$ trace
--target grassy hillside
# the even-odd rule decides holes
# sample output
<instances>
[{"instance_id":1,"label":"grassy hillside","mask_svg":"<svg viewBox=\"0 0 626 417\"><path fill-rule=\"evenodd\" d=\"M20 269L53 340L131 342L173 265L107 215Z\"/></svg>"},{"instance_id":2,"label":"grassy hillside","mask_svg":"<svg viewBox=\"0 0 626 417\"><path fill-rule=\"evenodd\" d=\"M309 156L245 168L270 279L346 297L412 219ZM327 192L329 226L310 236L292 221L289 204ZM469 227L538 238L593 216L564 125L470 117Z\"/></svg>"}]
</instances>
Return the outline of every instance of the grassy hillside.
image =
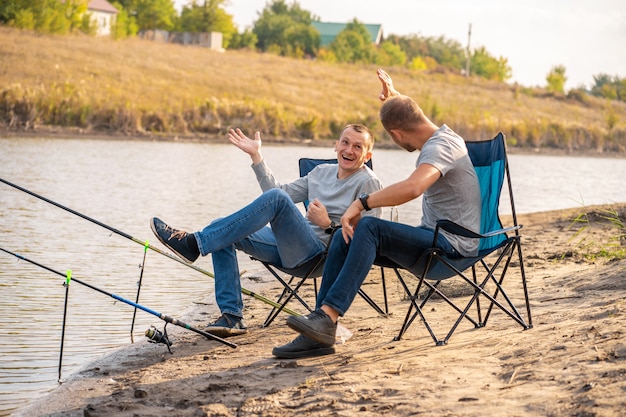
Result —
<instances>
[{"instance_id":1,"label":"grassy hillside","mask_svg":"<svg viewBox=\"0 0 626 417\"><path fill-rule=\"evenodd\" d=\"M380 85L375 74L375 67L331 64L286 58L246 51L215 52L202 48L158 43L136 39L120 41L82 36L57 37L0 27L0 131L39 130L52 127L75 128L82 132L135 135L180 136L204 138L224 133L230 127L262 131L266 137L293 139L316 139L333 138L343 125L349 122L361 122L371 127L379 140L386 140L378 119ZM400 91L415 98L437 124L446 123L469 139L490 137L503 130L513 146L523 146L626 152L626 104L586 96L577 98L557 97L515 86L443 74L414 73L403 69L386 68Z\"/></svg>"}]
</instances>

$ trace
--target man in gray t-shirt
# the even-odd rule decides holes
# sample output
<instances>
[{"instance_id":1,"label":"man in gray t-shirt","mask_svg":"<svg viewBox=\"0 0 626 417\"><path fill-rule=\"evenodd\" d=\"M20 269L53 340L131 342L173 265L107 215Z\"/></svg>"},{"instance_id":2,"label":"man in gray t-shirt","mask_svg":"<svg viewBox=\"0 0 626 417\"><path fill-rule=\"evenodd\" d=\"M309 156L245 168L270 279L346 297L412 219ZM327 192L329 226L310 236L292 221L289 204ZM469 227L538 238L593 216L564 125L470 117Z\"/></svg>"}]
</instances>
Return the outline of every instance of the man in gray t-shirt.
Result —
<instances>
[{"instance_id":1,"label":"man in gray t-shirt","mask_svg":"<svg viewBox=\"0 0 626 417\"><path fill-rule=\"evenodd\" d=\"M236 254L236 248L256 258L274 265L289 268L296 268L325 250L333 229L337 228L342 215L350 204L361 194L375 192L383 187L373 171L364 164L371 158L374 138L368 128L359 124L350 124L345 127L335 145L337 164L322 164L313 169L309 174L290 183L281 185L274 177L261 155L261 139L258 131L253 139L249 138L238 129L231 130L228 137L231 143L250 155L254 172L264 193L245 207L230 215L214 221L202 230L192 233L174 229L156 217L151 220L151 228L161 242L186 261L192 263L200 256L212 254L215 277L215 296L222 316L204 330L221 338L246 333L247 329L243 321L243 304L239 271ZM305 218L296 204L306 200L310 201ZM381 208L370 213L380 217ZM306 346L311 347L316 343L311 342Z\"/></svg>"},{"instance_id":2,"label":"man in gray t-shirt","mask_svg":"<svg viewBox=\"0 0 626 417\"><path fill-rule=\"evenodd\" d=\"M440 172L440 177L423 192L422 205L422 226L431 230L435 229L437 220L444 219L452 219L457 223L471 230L480 231L481 208L480 191L478 181L474 167L468 155L464 140L444 124L426 142L422 147L416 165L418 167L423 164L431 165ZM455 250L464 256L475 256L478 248L478 240L465 238L443 231L444 235Z\"/></svg>"},{"instance_id":3,"label":"man in gray t-shirt","mask_svg":"<svg viewBox=\"0 0 626 417\"><path fill-rule=\"evenodd\" d=\"M378 76L384 88L379 97L384 103L380 111L381 122L395 143L409 152L420 150L415 170L408 178L377 191L368 196L362 196L351 205L341 218L342 234L334 237L330 246L315 311L306 316L298 317L292 316L287 319L287 325L300 333L300 337L308 337L323 346L334 345L338 317L346 313L374 262L385 258L408 269L416 263L423 252L432 246L437 219L448 219L476 232L480 231L481 206L480 187L463 139L445 125L439 127L429 120L414 100L397 92L393 87L392 80L386 72L378 69ZM422 195L423 223L417 227L361 215L377 208L403 204ZM478 240L458 237L446 233L437 239L438 247L452 257L476 255L478 248ZM293 356L291 350L296 341L273 349L273 355L280 357ZM300 357L318 354L319 350L308 353L299 351Z\"/></svg>"}]
</instances>

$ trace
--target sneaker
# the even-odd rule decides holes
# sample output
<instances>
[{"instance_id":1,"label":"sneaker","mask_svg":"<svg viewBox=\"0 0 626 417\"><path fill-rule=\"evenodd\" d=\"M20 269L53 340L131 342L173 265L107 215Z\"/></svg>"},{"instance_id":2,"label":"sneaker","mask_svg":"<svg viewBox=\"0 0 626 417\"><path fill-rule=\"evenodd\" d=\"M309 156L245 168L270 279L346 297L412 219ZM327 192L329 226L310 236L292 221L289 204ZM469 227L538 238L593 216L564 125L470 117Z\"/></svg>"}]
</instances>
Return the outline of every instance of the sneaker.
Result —
<instances>
[{"instance_id":1,"label":"sneaker","mask_svg":"<svg viewBox=\"0 0 626 417\"><path fill-rule=\"evenodd\" d=\"M153 232L162 244L163 244L171 250L178 256L187 262L192 263L199 257L200 253L198 248L197 241L194 235L180 230L174 229L166 224L161 220L155 217L151 219L150 225Z\"/></svg>"},{"instance_id":2,"label":"sneaker","mask_svg":"<svg viewBox=\"0 0 626 417\"><path fill-rule=\"evenodd\" d=\"M222 338L244 334L248 331L244 323L242 318L227 313L223 313L220 318L206 327L204 331L206 332Z\"/></svg>"},{"instance_id":3,"label":"sneaker","mask_svg":"<svg viewBox=\"0 0 626 417\"><path fill-rule=\"evenodd\" d=\"M301 334L298 336L291 342L284 345L273 348L272 353L275 356L279 358L292 359L327 355L335 353L335 347L326 345L315 341Z\"/></svg>"},{"instance_id":4,"label":"sneaker","mask_svg":"<svg viewBox=\"0 0 626 417\"><path fill-rule=\"evenodd\" d=\"M335 338L337 325L325 312L319 309L305 316L291 316L287 318L287 325L294 330L312 339L317 342L331 347L335 342Z\"/></svg>"}]
</instances>

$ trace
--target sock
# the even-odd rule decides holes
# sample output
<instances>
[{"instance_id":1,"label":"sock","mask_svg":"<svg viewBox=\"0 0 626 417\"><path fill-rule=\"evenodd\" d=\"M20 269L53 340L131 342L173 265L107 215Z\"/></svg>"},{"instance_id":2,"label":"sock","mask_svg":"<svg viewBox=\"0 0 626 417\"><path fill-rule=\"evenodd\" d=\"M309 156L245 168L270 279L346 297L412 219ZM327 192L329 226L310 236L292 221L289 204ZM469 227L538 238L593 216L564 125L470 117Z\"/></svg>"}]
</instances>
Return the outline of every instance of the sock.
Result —
<instances>
[{"instance_id":1,"label":"sock","mask_svg":"<svg viewBox=\"0 0 626 417\"><path fill-rule=\"evenodd\" d=\"M189 249L195 254L201 255L200 254L200 253L197 240L194 234L190 233L188 233L186 239L186 243Z\"/></svg>"}]
</instances>

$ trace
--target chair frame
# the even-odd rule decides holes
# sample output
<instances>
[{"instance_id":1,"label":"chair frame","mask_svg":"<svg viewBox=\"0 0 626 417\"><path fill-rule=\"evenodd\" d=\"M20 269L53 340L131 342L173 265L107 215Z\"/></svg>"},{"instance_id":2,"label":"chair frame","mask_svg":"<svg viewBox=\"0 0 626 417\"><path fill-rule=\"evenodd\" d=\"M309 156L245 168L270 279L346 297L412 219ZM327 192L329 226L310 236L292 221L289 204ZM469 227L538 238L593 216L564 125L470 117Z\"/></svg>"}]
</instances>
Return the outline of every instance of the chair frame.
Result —
<instances>
[{"instance_id":1,"label":"chair frame","mask_svg":"<svg viewBox=\"0 0 626 417\"><path fill-rule=\"evenodd\" d=\"M415 290L411 291L398 269L405 269L398 265L394 265L394 271L410 301L410 305L399 333L393 340L400 340L417 316L421 319L436 345L445 345L461 322L466 319L476 328L485 327L495 305L498 308L520 325L525 330L532 328L532 319L522 251L520 230L523 226L518 224L515 208L504 135L500 132L495 138L483 142L502 141L504 168L502 174L506 177L512 213L513 226L482 233L473 232L449 220L442 219L437 222L432 247L421 255L416 267L409 271L419 279ZM501 236L504 240L492 248L481 250L477 257L448 258L444 252L435 246L441 229L453 234L470 238L485 239ZM424 306L435 294L460 314L444 338L440 338L435 334L424 313ZM516 307L504 289L503 282L515 254L518 258L525 303L527 321ZM459 277L473 288L474 293L464 308L460 308L437 287L444 279ZM487 275L479 282L477 272L477 265L482 266ZM480 296L487 298L488 306L484 314L480 304ZM498 254L492 265L488 264L485 258L494 254ZM424 287L429 290L420 303L419 297L420 291ZM469 309L476 304L476 318L469 315ZM493 283L495 289L492 294L486 289L488 283ZM471 279L463 272L471 267ZM496 299L499 295L506 300L504 304ZM468 142L468 148L473 143L481 142ZM510 237L506 233L513 233Z\"/></svg>"}]
</instances>

